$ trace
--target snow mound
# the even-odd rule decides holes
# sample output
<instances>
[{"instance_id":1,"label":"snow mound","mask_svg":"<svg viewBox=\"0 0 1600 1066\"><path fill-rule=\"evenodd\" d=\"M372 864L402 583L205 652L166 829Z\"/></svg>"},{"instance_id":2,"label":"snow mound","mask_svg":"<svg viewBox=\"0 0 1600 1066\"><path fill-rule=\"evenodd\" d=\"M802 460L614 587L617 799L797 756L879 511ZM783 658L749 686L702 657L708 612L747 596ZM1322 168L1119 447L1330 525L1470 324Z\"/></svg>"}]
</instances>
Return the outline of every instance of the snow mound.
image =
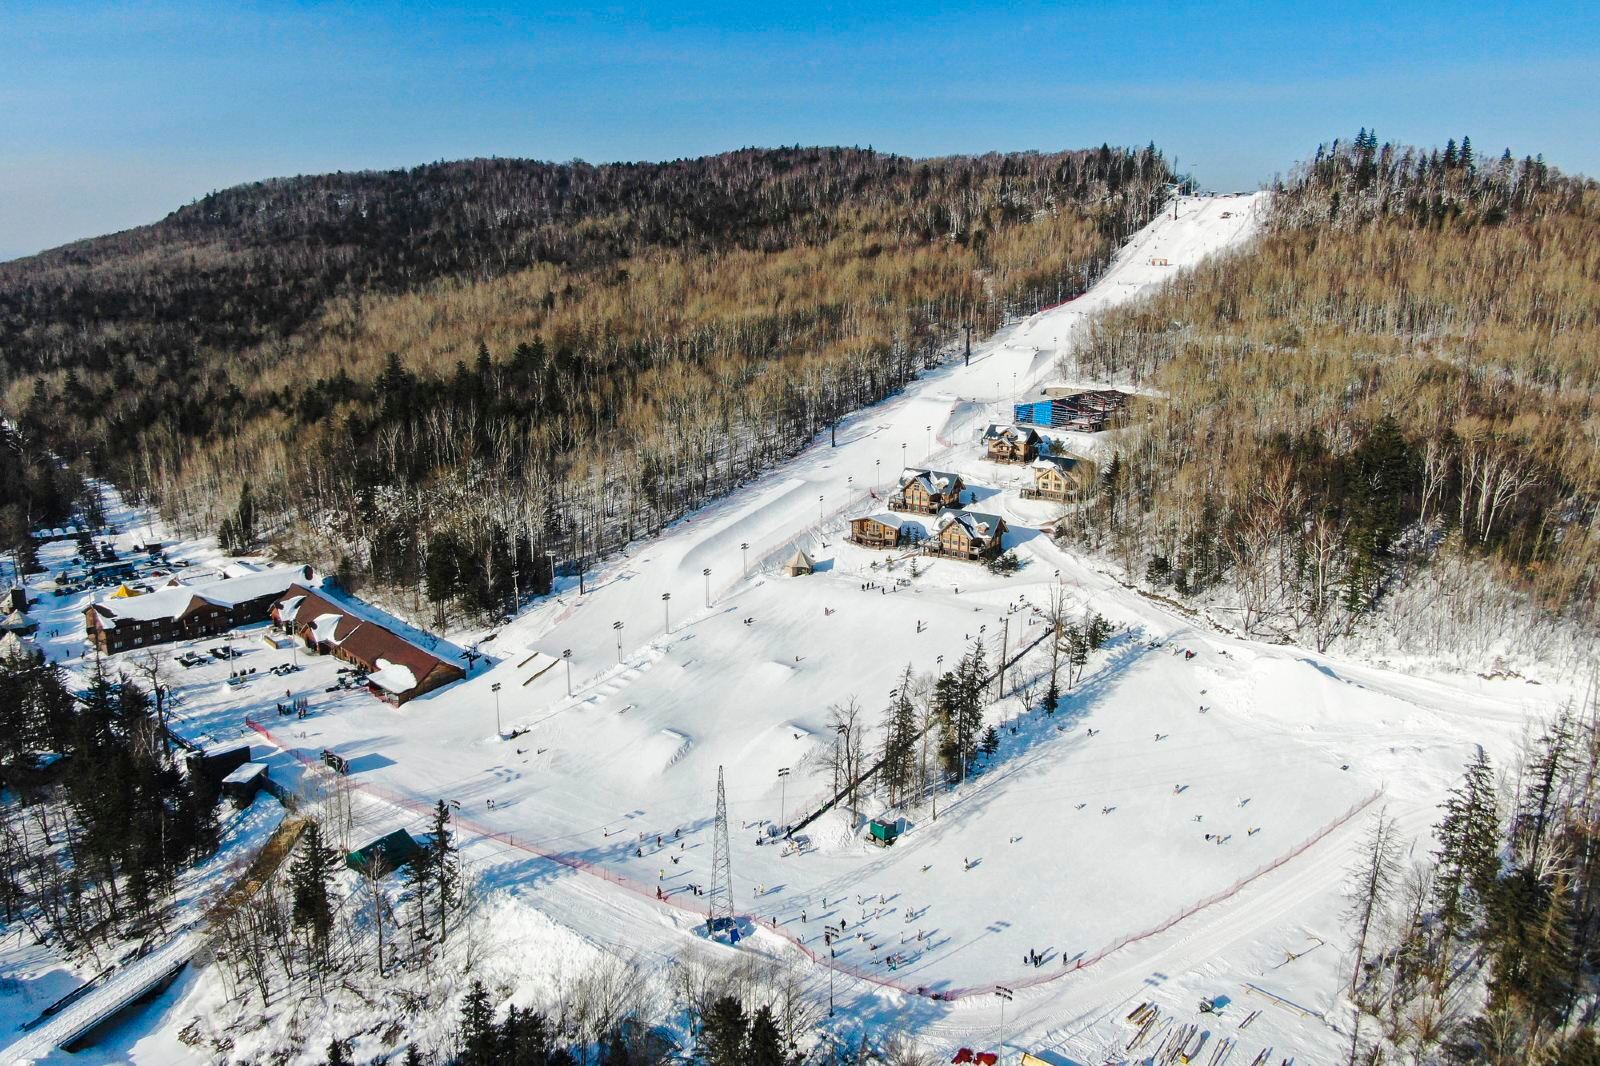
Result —
<instances>
[{"instance_id":1,"label":"snow mound","mask_svg":"<svg viewBox=\"0 0 1600 1066\"><path fill-rule=\"evenodd\" d=\"M693 739L685 734L669 728L665 728L640 742L637 760L630 760L630 773L636 771L646 771L653 766L658 772L665 771L688 755L695 745Z\"/></svg>"},{"instance_id":2,"label":"snow mound","mask_svg":"<svg viewBox=\"0 0 1600 1066\"><path fill-rule=\"evenodd\" d=\"M756 665L752 670L752 680L759 684L770 685L776 685L789 681L796 672L794 664L770 660Z\"/></svg>"}]
</instances>

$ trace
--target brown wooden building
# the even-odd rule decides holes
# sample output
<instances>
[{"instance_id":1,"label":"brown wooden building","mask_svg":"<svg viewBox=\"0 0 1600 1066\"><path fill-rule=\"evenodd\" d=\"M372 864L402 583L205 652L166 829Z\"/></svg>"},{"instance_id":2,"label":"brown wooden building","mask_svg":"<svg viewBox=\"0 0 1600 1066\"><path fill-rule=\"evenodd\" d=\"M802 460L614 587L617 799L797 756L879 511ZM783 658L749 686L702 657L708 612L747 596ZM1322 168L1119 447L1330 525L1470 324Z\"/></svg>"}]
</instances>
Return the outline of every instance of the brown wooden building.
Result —
<instances>
[{"instance_id":1,"label":"brown wooden building","mask_svg":"<svg viewBox=\"0 0 1600 1066\"><path fill-rule=\"evenodd\" d=\"M918 521L887 513L880 513L851 519L848 542L865 547L879 549L892 549L919 541L926 536L926 530Z\"/></svg>"},{"instance_id":2,"label":"brown wooden building","mask_svg":"<svg viewBox=\"0 0 1600 1066\"><path fill-rule=\"evenodd\" d=\"M961 506L961 494L966 486L958 474L940 471L909 469L902 472L896 493L889 498L889 506L891 510L933 515L946 508L957 508Z\"/></svg>"},{"instance_id":3,"label":"brown wooden building","mask_svg":"<svg viewBox=\"0 0 1600 1066\"><path fill-rule=\"evenodd\" d=\"M1008 425L991 424L984 433L983 440L985 444L987 457L992 461L1006 463L1030 463L1039 456L1041 436L1034 429Z\"/></svg>"},{"instance_id":4,"label":"brown wooden building","mask_svg":"<svg viewBox=\"0 0 1600 1066\"><path fill-rule=\"evenodd\" d=\"M304 641L308 650L321 654L330 654L363 670L368 676L368 688L375 696L397 706L427 692L465 677L464 670L398 633L372 608L295 584L271 607L272 622Z\"/></svg>"},{"instance_id":5,"label":"brown wooden building","mask_svg":"<svg viewBox=\"0 0 1600 1066\"><path fill-rule=\"evenodd\" d=\"M929 551L942 556L970 560L990 559L999 555L1003 548L1003 538L1007 528L1004 520L997 516L958 510L946 510L939 516L937 537L930 543Z\"/></svg>"},{"instance_id":6,"label":"brown wooden building","mask_svg":"<svg viewBox=\"0 0 1600 1066\"><path fill-rule=\"evenodd\" d=\"M1052 500L1062 502L1077 499L1092 482L1095 476L1093 463L1079 457L1066 455L1050 455L1041 457L1030 463L1030 470L1033 476L1033 486L1022 489L1023 498Z\"/></svg>"},{"instance_id":7,"label":"brown wooden building","mask_svg":"<svg viewBox=\"0 0 1600 1066\"><path fill-rule=\"evenodd\" d=\"M145 594L116 593L84 608L86 638L104 654L220 634L241 625L267 621L272 606L293 584L311 580L311 567L288 567L188 585L173 583Z\"/></svg>"}]
</instances>

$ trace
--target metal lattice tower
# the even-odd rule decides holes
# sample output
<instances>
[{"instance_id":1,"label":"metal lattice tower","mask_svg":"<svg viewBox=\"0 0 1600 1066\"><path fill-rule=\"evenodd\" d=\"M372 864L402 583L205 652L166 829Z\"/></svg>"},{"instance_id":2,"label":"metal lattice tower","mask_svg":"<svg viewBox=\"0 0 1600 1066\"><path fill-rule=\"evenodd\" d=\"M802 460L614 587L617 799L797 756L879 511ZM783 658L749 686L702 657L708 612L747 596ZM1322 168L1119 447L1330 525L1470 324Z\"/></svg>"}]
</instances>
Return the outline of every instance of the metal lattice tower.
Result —
<instances>
[{"instance_id":1,"label":"metal lattice tower","mask_svg":"<svg viewBox=\"0 0 1600 1066\"><path fill-rule=\"evenodd\" d=\"M713 864L708 911L708 933L714 933L720 928L731 928L734 913L733 894L731 879L729 836L723 768L719 766L718 775L716 812L713 833Z\"/></svg>"}]
</instances>

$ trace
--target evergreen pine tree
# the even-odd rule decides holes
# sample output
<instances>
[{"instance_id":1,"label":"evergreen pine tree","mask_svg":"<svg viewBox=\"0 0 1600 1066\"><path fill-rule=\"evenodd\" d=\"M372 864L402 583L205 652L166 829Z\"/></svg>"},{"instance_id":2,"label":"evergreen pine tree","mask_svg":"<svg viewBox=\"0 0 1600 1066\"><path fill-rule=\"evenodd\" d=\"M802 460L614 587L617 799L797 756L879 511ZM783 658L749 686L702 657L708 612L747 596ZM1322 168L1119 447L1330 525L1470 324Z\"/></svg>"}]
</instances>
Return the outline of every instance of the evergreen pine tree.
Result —
<instances>
[{"instance_id":1,"label":"evergreen pine tree","mask_svg":"<svg viewBox=\"0 0 1600 1066\"><path fill-rule=\"evenodd\" d=\"M917 718L916 710L911 698L912 672L909 663L902 675L896 691L895 701L885 725L882 769L880 773L890 804L899 804L907 786L911 783L916 765Z\"/></svg>"},{"instance_id":2,"label":"evergreen pine tree","mask_svg":"<svg viewBox=\"0 0 1600 1066\"><path fill-rule=\"evenodd\" d=\"M456 847L453 842L450 811L444 800L440 799L436 805L426 850L428 854L425 865L431 883L429 887L434 901L438 923L438 934L442 944L446 936L448 914L458 901L460 893L460 873Z\"/></svg>"},{"instance_id":3,"label":"evergreen pine tree","mask_svg":"<svg viewBox=\"0 0 1600 1066\"><path fill-rule=\"evenodd\" d=\"M305 927L309 935L314 959L320 964L326 964L329 939L333 925L333 910L330 888L338 860L337 850L323 845L320 823L311 820L305 828L290 870L292 905L291 917L294 924Z\"/></svg>"},{"instance_id":4,"label":"evergreen pine tree","mask_svg":"<svg viewBox=\"0 0 1600 1066\"><path fill-rule=\"evenodd\" d=\"M774 1019L770 1006L762 1005L751 1020L747 1038L747 1050L744 1062L749 1066L786 1066L788 1059L781 1034Z\"/></svg>"},{"instance_id":5,"label":"evergreen pine tree","mask_svg":"<svg viewBox=\"0 0 1600 1066\"><path fill-rule=\"evenodd\" d=\"M1445 938L1466 932L1493 891L1499 873L1499 825L1492 773L1486 753L1480 750L1465 772L1462 784L1452 791L1443 806L1445 816L1435 828L1440 848L1435 854L1438 869L1434 887L1435 903Z\"/></svg>"},{"instance_id":6,"label":"evergreen pine tree","mask_svg":"<svg viewBox=\"0 0 1600 1066\"><path fill-rule=\"evenodd\" d=\"M463 1004L459 1030L460 1066L495 1066L499 1033L493 1018L493 1011L488 994L481 981L474 979Z\"/></svg>"},{"instance_id":7,"label":"evergreen pine tree","mask_svg":"<svg viewBox=\"0 0 1600 1066\"><path fill-rule=\"evenodd\" d=\"M348 1042L335 1038L330 1041L327 1050L326 1066L354 1066Z\"/></svg>"},{"instance_id":8,"label":"evergreen pine tree","mask_svg":"<svg viewBox=\"0 0 1600 1066\"><path fill-rule=\"evenodd\" d=\"M703 1016L698 1060L706 1066L747 1066L745 1057L748 1021L739 1000L730 996L723 996L714 1001Z\"/></svg>"}]
</instances>

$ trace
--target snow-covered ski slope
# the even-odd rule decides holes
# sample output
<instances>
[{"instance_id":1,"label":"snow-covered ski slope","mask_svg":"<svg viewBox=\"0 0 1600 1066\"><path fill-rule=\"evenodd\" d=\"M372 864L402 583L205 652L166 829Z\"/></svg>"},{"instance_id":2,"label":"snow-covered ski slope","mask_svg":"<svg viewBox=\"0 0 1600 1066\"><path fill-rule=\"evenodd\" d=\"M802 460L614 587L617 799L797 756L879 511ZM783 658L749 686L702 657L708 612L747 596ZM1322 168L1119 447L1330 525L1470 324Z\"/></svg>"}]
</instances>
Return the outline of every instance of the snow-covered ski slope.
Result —
<instances>
[{"instance_id":1,"label":"snow-covered ski slope","mask_svg":"<svg viewBox=\"0 0 1600 1066\"><path fill-rule=\"evenodd\" d=\"M1270 1045L1300 1061L1326 1061L1346 1039L1332 1027L1343 945L1338 891L1366 818L1382 805L1419 835L1475 742L1502 756L1563 693L1517 681L1416 677L1235 638L1137 593L1038 532L1061 508L1019 498L1025 469L985 462L974 434L1018 393L1046 382L1085 314L1137 297L1184 268L1249 238L1264 204L1259 197L1184 198L1137 235L1089 294L1013 325L888 401L854 415L791 462L590 572L584 596L570 586L494 636L495 665L396 711L358 694L326 695L320 666L295 677L317 712L303 723L271 716L274 689L256 704L222 684L195 684L184 727L214 739L246 733L248 713L283 747L273 773L284 778L325 746L351 759L356 782L412 828L436 798L456 800L472 858L485 880L607 948L661 959L694 936L710 876L710 824L718 766L727 770L736 904L766 927L740 949L813 956L816 987L858 1018L910 1025L939 1046L1028 1047L1086 1063L1126 1054L1124 1015L1147 998L1184 1023L1202 994L1234 1001L1210 1030L1239 1041L1241 1062ZM922 675L951 667L981 633L991 660L1042 635L1037 608L1058 579L1081 611L1098 610L1120 628L1052 717L1030 709L1010 690L1045 668L1037 653L1012 672L988 719L1005 727L999 753L933 812L868 801L863 814L904 814L911 827L894 848L863 845L837 812L812 823L799 855L763 837L762 824L796 820L828 792L829 705L857 698L876 746L879 721L905 666ZM981 498L971 508L1004 516L1024 570L1006 579L954 560L884 566L886 555L845 544L843 519L884 498L903 464L959 471ZM786 578L778 565L799 546L819 563L813 576ZM830 949L820 940L824 925L845 921L849 935ZM1014 990L1002 1027L995 985ZM1302 1004L1297 1012L1250 989L1252 985ZM570 650L571 697L566 666L536 672Z\"/></svg>"}]
</instances>

